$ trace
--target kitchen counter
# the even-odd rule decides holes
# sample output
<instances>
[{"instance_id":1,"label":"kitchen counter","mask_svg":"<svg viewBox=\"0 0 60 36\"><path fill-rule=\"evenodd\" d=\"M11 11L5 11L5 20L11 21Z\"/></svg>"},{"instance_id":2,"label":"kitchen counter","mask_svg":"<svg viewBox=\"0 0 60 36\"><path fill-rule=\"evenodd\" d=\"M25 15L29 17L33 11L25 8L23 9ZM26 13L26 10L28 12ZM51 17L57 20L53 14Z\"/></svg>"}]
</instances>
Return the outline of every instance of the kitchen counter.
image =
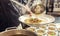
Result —
<instances>
[{"instance_id":1,"label":"kitchen counter","mask_svg":"<svg viewBox=\"0 0 60 36\"><path fill-rule=\"evenodd\" d=\"M48 11L48 15L51 15L55 17L55 22L53 23L60 23L60 13L52 12L53 13L49 12Z\"/></svg>"},{"instance_id":2,"label":"kitchen counter","mask_svg":"<svg viewBox=\"0 0 60 36\"><path fill-rule=\"evenodd\" d=\"M60 23L60 17L55 17L56 21L55 19L55 23Z\"/></svg>"}]
</instances>

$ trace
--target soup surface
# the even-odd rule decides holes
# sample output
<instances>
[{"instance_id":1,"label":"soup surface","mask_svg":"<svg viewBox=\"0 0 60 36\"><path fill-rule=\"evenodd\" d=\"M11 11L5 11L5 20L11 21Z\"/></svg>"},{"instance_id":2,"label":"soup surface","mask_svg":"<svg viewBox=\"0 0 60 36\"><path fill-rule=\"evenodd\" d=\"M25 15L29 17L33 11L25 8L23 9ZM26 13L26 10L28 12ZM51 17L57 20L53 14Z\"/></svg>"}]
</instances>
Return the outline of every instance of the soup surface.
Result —
<instances>
[{"instance_id":1,"label":"soup surface","mask_svg":"<svg viewBox=\"0 0 60 36\"><path fill-rule=\"evenodd\" d=\"M29 35L20 34L17 34L13 35L10 36L27 36Z\"/></svg>"},{"instance_id":2,"label":"soup surface","mask_svg":"<svg viewBox=\"0 0 60 36\"><path fill-rule=\"evenodd\" d=\"M37 18L29 18L25 20L25 23L32 24L38 24L43 21Z\"/></svg>"}]
</instances>

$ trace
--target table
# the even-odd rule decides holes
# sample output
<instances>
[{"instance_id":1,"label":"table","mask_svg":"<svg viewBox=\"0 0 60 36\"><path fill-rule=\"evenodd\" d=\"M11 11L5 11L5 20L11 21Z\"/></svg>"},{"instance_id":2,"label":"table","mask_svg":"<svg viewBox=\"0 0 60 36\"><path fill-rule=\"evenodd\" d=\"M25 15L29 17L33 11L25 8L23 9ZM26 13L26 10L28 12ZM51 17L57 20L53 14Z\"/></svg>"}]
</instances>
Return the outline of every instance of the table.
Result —
<instances>
[{"instance_id":1,"label":"table","mask_svg":"<svg viewBox=\"0 0 60 36\"><path fill-rule=\"evenodd\" d=\"M55 23L60 23L60 17L55 17Z\"/></svg>"}]
</instances>

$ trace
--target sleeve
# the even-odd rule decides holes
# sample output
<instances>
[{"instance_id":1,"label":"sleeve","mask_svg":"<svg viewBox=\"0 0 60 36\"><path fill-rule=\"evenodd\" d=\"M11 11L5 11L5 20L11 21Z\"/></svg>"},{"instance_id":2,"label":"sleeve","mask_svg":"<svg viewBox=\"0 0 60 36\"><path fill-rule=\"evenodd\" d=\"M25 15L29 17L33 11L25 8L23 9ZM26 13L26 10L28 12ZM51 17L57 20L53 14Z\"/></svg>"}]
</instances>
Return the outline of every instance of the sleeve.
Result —
<instances>
[{"instance_id":1,"label":"sleeve","mask_svg":"<svg viewBox=\"0 0 60 36\"><path fill-rule=\"evenodd\" d=\"M0 10L1 8L0 13L0 31L2 31L6 29L8 27L18 26L20 22L19 23L18 17L19 19L19 14L14 8L11 4L12 3L8 0L0 0Z\"/></svg>"}]
</instances>

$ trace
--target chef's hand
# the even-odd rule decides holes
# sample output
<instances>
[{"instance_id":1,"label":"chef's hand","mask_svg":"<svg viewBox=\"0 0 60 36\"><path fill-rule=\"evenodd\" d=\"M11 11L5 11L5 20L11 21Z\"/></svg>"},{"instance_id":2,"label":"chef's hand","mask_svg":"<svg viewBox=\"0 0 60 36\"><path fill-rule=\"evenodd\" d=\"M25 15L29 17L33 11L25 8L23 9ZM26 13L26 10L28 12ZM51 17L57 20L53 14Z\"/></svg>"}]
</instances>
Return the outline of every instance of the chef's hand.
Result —
<instances>
[{"instance_id":1,"label":"chef's hand","mask_svg":"<svg viewBox=\"0 0 60 36\"><path fill-rule=\"evenodd\" d=\"M30 8L26 5L26 9L30 16L32 16L33 13L32 12Z\"/></svg>"}]
</instances>

